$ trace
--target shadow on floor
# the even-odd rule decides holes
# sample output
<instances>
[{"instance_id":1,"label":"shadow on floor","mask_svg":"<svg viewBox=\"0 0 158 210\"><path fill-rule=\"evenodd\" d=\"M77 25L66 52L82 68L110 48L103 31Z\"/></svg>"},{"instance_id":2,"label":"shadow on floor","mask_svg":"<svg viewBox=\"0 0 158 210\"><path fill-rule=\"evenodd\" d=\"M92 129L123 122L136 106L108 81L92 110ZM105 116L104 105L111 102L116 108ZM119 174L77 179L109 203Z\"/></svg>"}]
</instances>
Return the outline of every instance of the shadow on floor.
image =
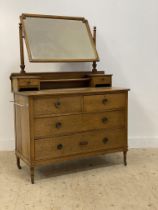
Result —
<instances>
[{"instance_id":1,"label":"shadow on floor","mask_svg":"<svg viewBox=\"0 0 158 210\"><path fill-rule=\"evenodd\" d=\"M45 166L39 167L36 170L37 179L48 178L65 175L67 174L71 174L83 171L86 171L103 167L109 167L111 166L123 164L123 157L122 153L117 153L119 154L113 154L100 156L75 160L67 161L64 162L59 164L53 164Z\"/></svg>"}]
</instances>

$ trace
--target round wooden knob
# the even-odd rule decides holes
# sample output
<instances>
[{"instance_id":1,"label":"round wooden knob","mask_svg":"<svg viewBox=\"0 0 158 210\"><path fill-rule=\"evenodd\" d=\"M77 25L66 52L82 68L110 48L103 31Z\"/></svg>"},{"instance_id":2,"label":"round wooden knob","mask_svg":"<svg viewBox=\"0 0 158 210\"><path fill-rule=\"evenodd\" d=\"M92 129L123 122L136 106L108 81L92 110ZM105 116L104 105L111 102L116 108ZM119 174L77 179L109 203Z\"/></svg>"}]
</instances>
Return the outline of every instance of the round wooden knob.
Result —
<instances>
[{"instance_id":1,"label":"round wooden knob","mask_svg":"<svg viewBox=\"0 0 158 210\"><path fill-rule=\"evenodd\" d=\"M62 124L61 122L57 122L56 124L56 128L59 128L57 129L61 128Z\"/></svg>"},{"instance_id":2,"label":"round wooden knob","mask_svg":"<svg viewBox=\"0 0 158 210\"><path fill-rule=\"evenodd\" d=\"M106 137L102 140L103 142L105 144L109 141L107 137Z\"/></svg>"},{"instance_id":3,"label":"round wooden knob","mask_svg":"<svg viewBox=\"0 0 158 210\"><path fill-rule=\"evenodd\" d=\"M103 119L102 117L102 122L105 123L107 123L108 119L109 118L104 117Z\"/></svg>"},{"instance_id":4,"label":"round wooden knob","mask_svg":"<svg viewBox=\"0 0 158 210\"><path fill-rule=\"evenodd\" d=\"M102 103L105 105L108 101L109 100L105 98L105 99L102 100Z\"/></svg>"},{"instance_id":5,"label":"round wooden knob","mask_svg":"<svg viewBox=\"0 0 158 210\"><path fill-rule=\"evenodd\" d=\"M54 105L55 105L56 108L59 108L61 106L61 102L60 101L56 101Z\"/></svg>"},{"instance_id":6,"label":"round wooden knob","mask_svg":"<svg viewBox=\"0 0 158 210\"><path fill-rule=\"evenodd\" d=\"M28 81L27 84L30 85L31 83L31 81Z\"/></svg>"},{"instance_id":7,"label":"round wooden knob","mask_svg":"<svg viewBox=\"0 0 158 210\"><path fill-rule=\"evenodd\" d=\"M59 150L63 149L63 145L62 144L58 144L57 147L58 151Z\"/></svg>"}]
</instances>

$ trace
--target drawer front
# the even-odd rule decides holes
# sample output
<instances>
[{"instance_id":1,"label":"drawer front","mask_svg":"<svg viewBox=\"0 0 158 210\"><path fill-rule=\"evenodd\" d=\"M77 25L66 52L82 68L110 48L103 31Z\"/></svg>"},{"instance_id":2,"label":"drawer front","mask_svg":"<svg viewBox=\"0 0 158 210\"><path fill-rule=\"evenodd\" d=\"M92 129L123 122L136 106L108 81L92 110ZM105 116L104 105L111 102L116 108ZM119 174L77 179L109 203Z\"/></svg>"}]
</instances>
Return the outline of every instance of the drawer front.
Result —
<instances>
[{"instance_id":1,"label":"drawer front","mask_svg":"<svg viewBox=\"0 0 158 210\"><path fill-rule=\"evenodd\" d=\"M95 77L93 78L92 79L92 84L96 85L99 84L111 84L111 77Z\"/></svg>"},{"instance_id":2,"label":"drawer front","mask_svg":"<svg viewBox=\"0 0 158 210\"><path fill-rule=\"evenodd\" d=\"M50 97L36 97L34 100L34 111L35 115L55 114L74 113L81 112L82 110L82 99L80 96L68 97L54 97L48 96Z\"/></svg>"},{"instance_id":3,"label":"drawer front","mask_svg":"<svg viewBox=\"0 0 158 210\"><path fill-rule=\"evenodd\" d=\"M87 132L79 134L54 138L48 139L35 140L35 159L38 160L45 159L58 158L77 154L81 154L94 151L113 149L126 147L126 135L125 130L121 129L118 129L110 131L100 130L91 132Z\"/></svg>"},{"instance_id":4,"label":"drawer front","mask_svg":"<svg viewBox=\"0 0 158 210\"><path fill-rule=\"evenodd\" d=\"M18 81L20 87L24 87L33 86L39 86L39 82L40 83L38 79L19 79L19 83Z\"/></svg>"},{"instance_id":5,"label":"drawer front","mask_svg":"<svg viewBox=\"0 0 158 210\"><path fill-rule=\"evenodd\" d=\"M126 94L124 93L117 93L113 94L97 95L88 96L84 96L84 110L85 112L89 112L100 111L108 109L112 109L125 107L126 103Z\"/></svg>"},{"instance_id":6,"label":"drawer front","mask_svg":"<svg viewBox=\"0 0 158 210\"><path fill-rule=\"evenodd\" d=\"M125 112L123 111L110 111L112 112L108 112L89 114L83 114L75 115L63 116L47 118L36 118L35 120L34 127L34 131L35 139L42 138L50 137L56 135L60 135L84 131L111 128L119 128L124 126L125 124Z\"/></svg>"}]
</instances>

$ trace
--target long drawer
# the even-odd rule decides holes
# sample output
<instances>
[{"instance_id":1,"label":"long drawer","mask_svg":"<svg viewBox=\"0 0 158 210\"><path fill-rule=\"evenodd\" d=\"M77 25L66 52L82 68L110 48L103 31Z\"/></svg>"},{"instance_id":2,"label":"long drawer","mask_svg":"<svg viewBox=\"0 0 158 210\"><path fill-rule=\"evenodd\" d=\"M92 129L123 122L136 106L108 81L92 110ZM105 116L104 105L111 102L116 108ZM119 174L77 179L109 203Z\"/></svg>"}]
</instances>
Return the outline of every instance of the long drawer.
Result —
<instances>
[{"instance_id":1,"label":"long drawer","mask_svg":"<svg viewBox=\"0 0 158 210\"><path fill-rule=\"evenodd\" d=\"M56 158L67 156L95 151L111 149L127 147L126 136L126 134L124 129L117 129L115 130L109 131L101 130L72 135L65 136L61 137L53 137L55 138L36 140L35 143L35 159L38 160Z\"/></svg>"},{"instance_id":2,"label":"long drawer","mask_svg":"<svg viewBox=\"0 0 158 210\"><path fill-rule=\"evenodd\" d=\"M84 96L84 111L87 112L93 112L103 110L119 108L122 108L126 106L126 94L124 93L114 93L110 94L98 95Z\"/></svg>"},{"instance_id":3,"label":"long drawer","mask_svg":"<svg viewBox=\"0 0 158 210\"><path fill-rule=\"evenodd\" d=\"M61 97L59 96L55 97L49 96L45 96L43 97L35 97L34 102L34 110L35 116L42 115L56 114L73 113L77 113L82 111L82 98L79 96L71 96Z\"/></svg>"},{"instance_id":4,"label":"long drawer","mask_svg":"<svg viewBox=\"0 0 158 210\"><path fill-rule=\"evenodd\" d=\"M101 113L94 113L80 114L64 116L55 117L41 118L35 118L34 129L34 133L35 139L41 138L45 138L50 137L56 135L62 135L70 133L82 132L83 131L112 128L117 128L124 127L125 123L125 112L122 110L119 110L115 111L108 111Z\"/></svg>"}]
</instances>

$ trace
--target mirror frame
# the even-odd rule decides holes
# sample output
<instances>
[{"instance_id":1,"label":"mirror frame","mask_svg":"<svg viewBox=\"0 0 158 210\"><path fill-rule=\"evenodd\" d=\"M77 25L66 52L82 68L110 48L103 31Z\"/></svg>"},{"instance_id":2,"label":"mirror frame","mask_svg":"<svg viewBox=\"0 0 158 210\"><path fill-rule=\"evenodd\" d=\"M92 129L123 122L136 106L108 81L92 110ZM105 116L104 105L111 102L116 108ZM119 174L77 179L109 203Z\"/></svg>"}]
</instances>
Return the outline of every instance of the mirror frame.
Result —
<instances>
[{"instance_id":1,"label":"mirror frame","mask_svg":"<svg viewBox=\"0 0 158 210\"><path fill-rule=\"evenodd\" d=\"M45 15L35 14L31 14L23 13L20 17L21 25L22 23L22 30L23 34L22 38L24 38L25 39L26 47L28 53L29 61L32 62L42 62L40 63L49 62L66 62L64 63L71 62L95 62L99 61L99 57L96 49L95 42L90 29L88 21L83 17L77 17L63 16ZM57 19L70 20L81 21L86 25L87 33L89 37L93 49L95 56L95 60L94 58L90 59L55 59L33 59L32 57L30 48L27 35L24 24L24 19L28 18L26 17L38 18L42 18Z\"/></svg>"}]
</instances>

